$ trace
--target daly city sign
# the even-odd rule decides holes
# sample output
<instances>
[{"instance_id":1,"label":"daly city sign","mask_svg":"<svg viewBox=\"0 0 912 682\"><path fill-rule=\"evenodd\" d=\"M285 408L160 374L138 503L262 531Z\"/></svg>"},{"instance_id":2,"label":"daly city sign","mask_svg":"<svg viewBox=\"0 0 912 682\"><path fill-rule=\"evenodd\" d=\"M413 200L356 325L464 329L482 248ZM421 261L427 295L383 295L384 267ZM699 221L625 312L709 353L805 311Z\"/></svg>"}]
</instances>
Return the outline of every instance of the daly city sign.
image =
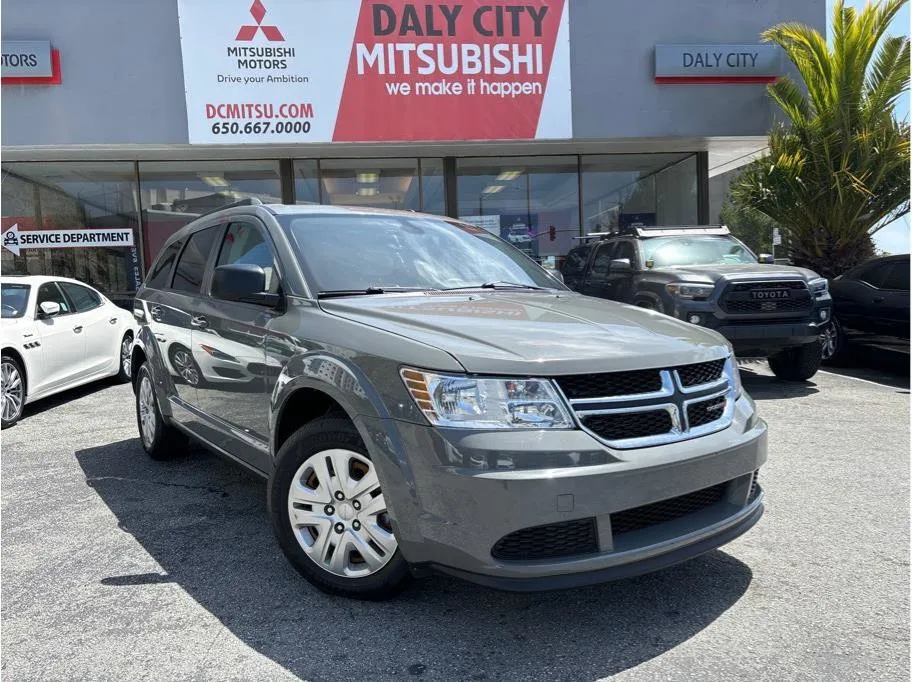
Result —
<instances>
[{"instance_id":1,"label":"daly city sign","mask_svg":"<svg viewBox=\"0 0 912 682\"><path fill-rule=\"evenodd\" d=\"M777 45L655 45L655 82L661 84L686 83L772 83L782 74L781 53Z\"/></svg>"},{"instance_id":2,"label":"daly city sign","mask_svg":"<svg viewBox=\"0 0 912 682\"><path fill-rule=\"evenodd\" d=\"M114 247L129 247L134 245L133 229L80 229L58 230L33 230L19 231L18 222L2 233L2 247L19 256L21 249L32 248Z\"/></svg>"}]
</instances>

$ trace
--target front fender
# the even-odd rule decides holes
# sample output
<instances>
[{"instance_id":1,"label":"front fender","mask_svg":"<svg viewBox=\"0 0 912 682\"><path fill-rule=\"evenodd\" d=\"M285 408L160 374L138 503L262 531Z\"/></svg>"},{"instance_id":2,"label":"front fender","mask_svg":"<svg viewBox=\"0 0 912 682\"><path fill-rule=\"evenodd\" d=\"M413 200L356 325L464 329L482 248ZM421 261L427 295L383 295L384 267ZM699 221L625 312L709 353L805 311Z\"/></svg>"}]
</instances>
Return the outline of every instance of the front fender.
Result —
<instances>
[{"instance_id":1,"label":"front fender","mask_svg":"<svg viewBox=\"0 0 912 682\"><path fill-rule=\"evenodd\" d=\"M142 324L135 333L133 347L133 384L135 392L135 376L139 369L138 353L142 353L150 367L154 386L156 391L160 410L165 419L172 417L171 405L168 397L176 392L171 374L164 359L161 354L159 344L149 326Z\"/></svg>"}]
</instances>

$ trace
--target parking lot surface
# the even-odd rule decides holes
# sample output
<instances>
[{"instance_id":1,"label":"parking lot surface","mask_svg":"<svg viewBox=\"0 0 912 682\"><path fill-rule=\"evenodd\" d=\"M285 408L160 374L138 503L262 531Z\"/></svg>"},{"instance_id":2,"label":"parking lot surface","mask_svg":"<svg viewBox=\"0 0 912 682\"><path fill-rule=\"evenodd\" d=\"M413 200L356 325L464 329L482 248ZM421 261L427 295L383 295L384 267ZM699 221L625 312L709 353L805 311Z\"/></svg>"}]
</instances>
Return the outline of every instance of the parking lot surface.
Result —
<instances>
[{"instance_id":1,"label":"parking lot surface","mask_svg":"<svg viewBox=\"0 0 912 682\"><path fill-rule=\"evenodd\" d=\"M767 513L750 533L723 548L660 573L584 589L538 594L500 593L440 576L418 581L395 602L365 603L324 596L298 576L279 552L265 508L266 482L199 449L179 461L158 464L145 457L137 439L132 391L125 385L99 384L28 407L23 422L2 434L2 675L4 680L496 680L909 680L909 373L820 373L805 385L788 385L773 378L762 363L743 368L745 384L770 427L769 460L759 478L767 494Z\"/></svg>"}]
</instances>

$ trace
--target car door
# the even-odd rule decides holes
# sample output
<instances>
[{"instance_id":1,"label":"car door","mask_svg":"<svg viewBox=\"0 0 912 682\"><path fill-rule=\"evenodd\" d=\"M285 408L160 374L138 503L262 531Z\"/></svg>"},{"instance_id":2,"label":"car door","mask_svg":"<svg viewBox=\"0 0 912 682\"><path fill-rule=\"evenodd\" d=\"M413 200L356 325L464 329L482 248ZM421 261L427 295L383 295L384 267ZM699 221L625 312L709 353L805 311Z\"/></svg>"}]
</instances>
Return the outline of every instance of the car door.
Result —
<instances>
[{"instance_id":1,"label":"car door","mask_svg":"<svg viewBox=\"0 0 912 682\"><path fill-rule=\"evenodd\" d=\"M874 324L876 328L876 337L875 342L885 347L908 352L910 315L909 314L909 289L910 269L908 260L897 259L892 261L880 287L873 297Z\"/></svg>"},{"instance_id":2,"label":"car door","mask_svg":"<svg viewBox=\"0 0 912 682\"><path fill-rule=\"evenodd\" d=\"M207 414L216 418L227 427L215 444L228 452L240 455L245 461L261 471L269 471L271 464L268 454L269 424L269 396L281 368L277 362L267 362L266 342L269 322L279 314L277 310L260 305L219 299L209 295L200 310L203 325L194 329L194 349L204 358L210 373L220 379L208 381L199 388L200 405ZM267 273L267 292L278 293L281 286L280 270L273 243L264 225L252 216L231 221L221 243L213 269L223 265L242 264L260 265Z\"/></svg>"},{"instance_id":3,"label":"car door","mask_svg":"<svg viewBox=\"0 0 912 682\"><path fill-rule=\"evenodd\" d=\"M119 361L119 349L120 339L116 336L118 318L108 312L100 295L88 287L70 282L62 281L58 283L67 298L75 309L75 314L83 328L82 333L85 345L85 372L88 376L109 372L113 361Z\"/></svg>"},{"instance_id":4,"label":"car door","mask_svg":"<svg viewBox=\"0 0 912 682\"><path fill-rule=\"evenodd\" d=\"M609 298L609 268L616 242L612 241L599 244L580 291L586 295L603 298Z\"/></svg>"},{"instance_id":5,"label":"car door","mask_svg":"<svg viewBox=\"0 0 912 682\"><path fill-rule=\"evenodd\" d=\"M204 354L199 353L196 344L195 334L202 326L200 315L204 302L203 285L210 259L214 256L213 250L224 230L224 225L214 225L197 230L190 234L177 260L170 286L162 298L150 308L150 315L157 325L167 330L163 341L159 340L175 381L175 390L184 407L200 408L199 389L211 381L218 381L219 377L208 370Z\"/></svg>"},{"instance_id":6,"label":"car door","mask_svg":"<svg viewBox=\"0 0 912 682\"><path fill-rule=\"evenodd\" d=\"M71 303L64 294L57 282L46 282L38 286L35 309L32 313L36 321L36 328L42 351L42 369L41 380L29 387L29 392L35 394L57 390L68 385L78 383L88 375L85 357L85 348L84 321L74 311ZM39 307L45 302L57 303L60 307L60 313L50 317L44 316Z\"/></svg>"},{"instance_id":7,"label":"car door","mask_svg":"<svg viewBox=\"0 0 912 682\"><path fill-rule=\"evenodd\" d=\"M636 245L632 240L619 240L611 255L611 260L628 259L632 268L624 270L611 266L610 261L606 286L608 299L628 303L633 303L634 297L634 277L638 264Z\"/></svg>"},{"instance_id":8,"label":"car door","mask_svg":"<svg viewBox=\"0 0 912 682\"><path fill-rule=\"evenodd\" d=\"M880 287L890 268L890 263L886 261L876 261L857 267L833 283L832 293L835 303L835 314L849 342L868 343L878 332L878 324L872 310L875 298L879 296Z\"/></svg>"}]
</instances>

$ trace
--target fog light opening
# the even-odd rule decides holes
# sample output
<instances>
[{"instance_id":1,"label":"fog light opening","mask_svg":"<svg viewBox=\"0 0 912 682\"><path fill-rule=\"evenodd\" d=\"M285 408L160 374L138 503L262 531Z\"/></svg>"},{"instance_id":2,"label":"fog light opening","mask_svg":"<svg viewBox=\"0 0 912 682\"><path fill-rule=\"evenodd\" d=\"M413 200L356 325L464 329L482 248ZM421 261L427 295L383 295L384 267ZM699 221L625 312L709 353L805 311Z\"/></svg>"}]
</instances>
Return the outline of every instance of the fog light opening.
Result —
<instances>
[{"instance_id":1,"label":"fog light opening","mask_svg":"<svg viewBox=\"0 0 912 682\"><path fill-rule=\"evenodd\" d=\"M692 324L697 325L701 324L702 320L701 316L697 314L689 314L687 320Z\"/></svg>"}]
</instances>

